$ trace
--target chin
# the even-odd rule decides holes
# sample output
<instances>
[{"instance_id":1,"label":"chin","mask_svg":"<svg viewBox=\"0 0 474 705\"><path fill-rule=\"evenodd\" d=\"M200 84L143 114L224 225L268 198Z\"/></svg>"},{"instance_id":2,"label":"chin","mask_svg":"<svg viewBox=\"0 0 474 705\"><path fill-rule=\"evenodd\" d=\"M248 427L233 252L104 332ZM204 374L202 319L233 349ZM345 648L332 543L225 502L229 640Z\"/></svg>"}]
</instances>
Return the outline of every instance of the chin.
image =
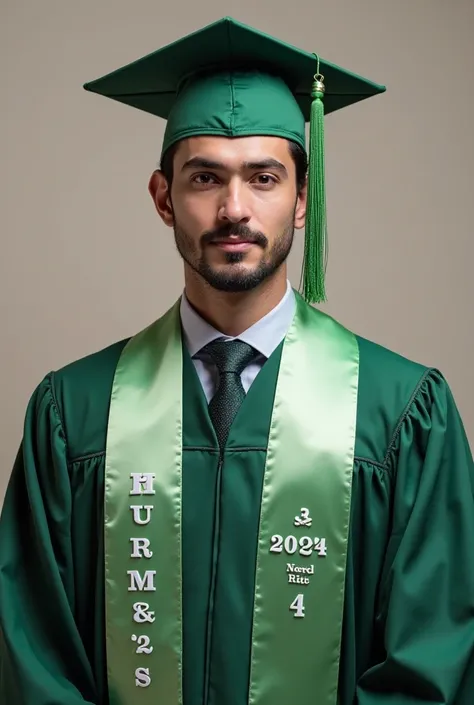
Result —
<instances>
[{"instance_id":1,"label":"chin","mask_svg":"<svg viewBox=\"0 0 474 705\"><path fill-rule=\"evenodd\" d=\"M227 265L223 267L215 268L208 267L204 268L199 272L209 285L217 290L235 293L243 292L252 290L259 286L270 274L265 268L259 267L239 267Z\"/></svg>"},{"instance_id":2,"label":"chin","mask_svg":"<svg viewBox=\"0 0 474 705\"><path fill-rule=\"evenodd\" d=\"M219 278L219 279L206 280L208 283L214 290L231 293L241 293L255 289L261 282L256 282L250 279L246 279L236 280Z\"/></svg>"}]
</instances>

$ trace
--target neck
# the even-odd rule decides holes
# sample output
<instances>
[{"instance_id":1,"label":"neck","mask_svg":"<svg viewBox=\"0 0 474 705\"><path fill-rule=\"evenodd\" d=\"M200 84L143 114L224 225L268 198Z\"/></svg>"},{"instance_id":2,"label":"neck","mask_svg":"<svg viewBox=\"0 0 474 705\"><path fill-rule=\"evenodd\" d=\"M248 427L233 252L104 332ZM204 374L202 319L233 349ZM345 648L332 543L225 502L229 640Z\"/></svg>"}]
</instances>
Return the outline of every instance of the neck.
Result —
<instances>
[{"instance_id":1,"label":"neck","mask_svg":"<svg viewBox=\"0 0 474 705\"><path fill-rule=\"evenodd\" d=\"M202 318L219 331L226 335L234 337L239 335L257 322L278 305L285 295L287 287L287 276L286 267L283 265L274 276L270 277L253 290L235 293L216 290L193 271L185 271L185 293L189 302Z\"/></svg>"}]
</instances>

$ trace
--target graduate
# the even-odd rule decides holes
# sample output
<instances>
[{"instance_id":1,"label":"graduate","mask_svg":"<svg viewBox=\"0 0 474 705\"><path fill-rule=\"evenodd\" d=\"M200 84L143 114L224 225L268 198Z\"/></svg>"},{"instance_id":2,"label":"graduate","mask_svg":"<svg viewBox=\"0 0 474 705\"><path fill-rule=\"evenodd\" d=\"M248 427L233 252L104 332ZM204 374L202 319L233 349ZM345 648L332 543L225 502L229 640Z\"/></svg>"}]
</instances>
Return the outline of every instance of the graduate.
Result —
<instances>
[{"instance_id":1,"label":"graduate","mask_svg":"<svg viewBox=\"0 0 474 705\"><path fill-rule=\"evenodd\" d=\"M140 333L46 375L33 394L27 410L22 442L10 479L0 522L0 700L3 705L468 705L474 704L474 466L463 424L442 372L409 360L357 335L312 305L326 300L327 231L324 168L324 115L385 91L383 87L227 17L84 86L89 90L167 120L160 167L151 176L148 188L158 215L172 230L184 264L185 288L179 300ZM288 285L286 264L295 230L305 229L305 250L301 291Z\"/></svg>"}]
</instances>

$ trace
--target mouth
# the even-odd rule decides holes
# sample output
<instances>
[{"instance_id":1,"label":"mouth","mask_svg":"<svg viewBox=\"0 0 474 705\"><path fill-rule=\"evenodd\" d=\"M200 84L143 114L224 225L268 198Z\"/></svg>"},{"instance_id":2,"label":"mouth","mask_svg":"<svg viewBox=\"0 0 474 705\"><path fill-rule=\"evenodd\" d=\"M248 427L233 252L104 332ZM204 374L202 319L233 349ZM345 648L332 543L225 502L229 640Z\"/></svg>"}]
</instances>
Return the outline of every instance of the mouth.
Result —
<instances>
[{"instance_id":1,"label":"mouth","mask_svg":"<svg viewBox=\"0 0 474 705\"><path fill-rule=\"evenodd\" d=\"M237 240L234 238L229 238L227 239L217 240L212 242L211 244L220 249L224 251L231 252L243 252L248 250L257 244L254 240L243 240L241 239Z\"/></svg>"}]
</instances>

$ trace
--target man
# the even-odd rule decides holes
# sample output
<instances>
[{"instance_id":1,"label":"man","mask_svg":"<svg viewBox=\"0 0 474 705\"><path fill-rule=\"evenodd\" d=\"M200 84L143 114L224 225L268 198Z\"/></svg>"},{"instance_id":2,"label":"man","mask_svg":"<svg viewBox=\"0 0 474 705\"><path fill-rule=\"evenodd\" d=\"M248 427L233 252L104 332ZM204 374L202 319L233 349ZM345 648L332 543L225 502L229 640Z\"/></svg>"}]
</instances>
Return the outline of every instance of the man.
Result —
<instances>
[{"instance_id":1,"label":"man","mask_svg":"<svg viewBox=\"0 0 474 705\"><path fill-rule=\"evenodd\" d=\"M91 84L86 88L167 118L161 169L151 176L149 190L160 217L173 230L185 270L185 293L172 309L141 333L46 376L30 400L22 442L5 499L0 530L1 696L7 705L324 705L473 704L474 694L474 468L463 426L447 383L439 371L416 364L355 335L308 304L324 299L325 227L322 115L384 89L227 18ZM295 230L305 226L304 299L287 284L286 262ZM305 121L310 122L309 169L306 184Z\"/></svg>"}]
</instances>

